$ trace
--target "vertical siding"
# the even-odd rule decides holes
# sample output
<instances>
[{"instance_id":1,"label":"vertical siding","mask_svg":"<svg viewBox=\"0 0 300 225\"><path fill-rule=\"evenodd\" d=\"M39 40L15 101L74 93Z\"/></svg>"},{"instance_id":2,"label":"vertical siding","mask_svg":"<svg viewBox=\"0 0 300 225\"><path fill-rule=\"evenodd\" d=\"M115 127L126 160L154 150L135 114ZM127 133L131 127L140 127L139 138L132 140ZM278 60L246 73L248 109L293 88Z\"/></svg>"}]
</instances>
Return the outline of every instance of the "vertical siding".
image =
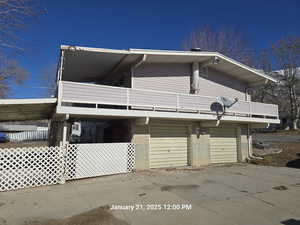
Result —
<instances>
[{"instance_id":1,"label":"vertical siding","mask_svg":"<svg viewBox=\"0 0 300 225\"><path fill-rule=\"evenodd\" d=\"M245 92L247 85L243 82L236 79L235 78L228 75L220 72L216 70L209 68L207 73L205 74L200 74L199 84L200 88L199 95L214 96L223 96L231 98L233 98L237 97L241 100L246 100L245 96Z\"/></svg>"},{"instance_id":2,"label":"vertical siding","mask_svg":"<svg viewBox=\"0 0 300 225\"><path fill-rule=\"evenodd\" d=\"M167 91L179 93L190 93L190 86L191 64L143 64L133 71L132 82L132 88L145 89L161 91Z\"/></svg>"}]
</instances>

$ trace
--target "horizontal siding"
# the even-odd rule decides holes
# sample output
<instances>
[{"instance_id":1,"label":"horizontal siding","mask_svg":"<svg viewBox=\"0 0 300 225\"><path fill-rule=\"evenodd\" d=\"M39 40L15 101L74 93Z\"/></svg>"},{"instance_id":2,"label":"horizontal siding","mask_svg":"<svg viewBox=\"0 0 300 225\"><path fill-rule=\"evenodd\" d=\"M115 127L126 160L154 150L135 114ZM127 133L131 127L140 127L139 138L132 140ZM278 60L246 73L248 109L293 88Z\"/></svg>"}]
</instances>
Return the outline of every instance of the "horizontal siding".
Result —
<instances>
[{"instance_id":1,"label":"horizontal siding","mask_svg":"<svg viewBox=\"0 0 300 225\"><path fill-rule=\"evenodd\" d=\"M172 108L176 107L177 101L176 95L169 93L159 93L151 91L143 90L137 90L131 89L130 91L130 95L129 104L135 106L149 106L164 107L168 107Z\"/></svg>"},{"instance_id":2,"label":"horizontal siding","mask_svg":"<svg viewBox=\"0 0 300 225\"><path fill-rule=\"evenodd\" d=\"M124 88L114 88L112 92L112 88L114 87L102 85L83 85L79 83L71 82L63 82L62 100L66 101L83 102L92 103L96 103L100 102L102 103L111 104L126 105L127 103L127 96L126 89Z\"/></svg>"},{"instance_id":3,"label":"horizontal siding","mask_svg":"<svg viewBox=\"0 0 300 225\"><path fill-rule=\"evenodd\" d=\"M160 64L144 64L139 67L133 72L132 81L132 88L155 90L160 91L167 91L179 93L190 93L190 78L192 73L191 68L191 64ZM241 100L246 100L245 92L247 87L247 84L227 74L225 74L216 70L209 68L207 74L204 73L200 74L199 83L200 90L198 94L206 96L216 96L214 97L223 96L233 98L237 97Z\"/></svg>"},{"instance_id":4,"label":"horizontal siding","mask_svg":"<svg viewBox=\"0 0 300 225\"><path fill-rule=\"evenodd\" d=\"M245 83L234 78L226 74L220 72L216 70L209 68L207 74L202 74L200 75L199 84L200 89L198 94L200 95L211 96L217 96L215 97L222 96L233 98L237 97L241 100L246 100L245 96L245 92L247 87L246 83Z\"/></svg>"},{"instance_id":5,"label":"horizontal siding","mask_svg":"<svg viewBox=\"0 0 300 225\"><path fill-rule=\"evenodd\" d=\"M190 93L190 86L191 64L143 64L133 71L132 80L132 88L155 90L160 91L166 91L178 93Z\"/></svg>"}]
</instances>

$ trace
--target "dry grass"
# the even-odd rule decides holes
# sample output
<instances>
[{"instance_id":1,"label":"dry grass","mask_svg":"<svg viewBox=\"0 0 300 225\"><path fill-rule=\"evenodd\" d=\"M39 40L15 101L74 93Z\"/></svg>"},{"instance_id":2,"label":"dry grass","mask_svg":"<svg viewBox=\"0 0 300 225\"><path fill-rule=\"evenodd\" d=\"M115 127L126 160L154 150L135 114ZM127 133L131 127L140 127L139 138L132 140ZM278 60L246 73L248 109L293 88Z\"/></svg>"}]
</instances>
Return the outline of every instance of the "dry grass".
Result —
<instances>
[{"instance_id":1,"label":"dry grass","mask_svg":"<svg viewBox=\"0 0 300 225\"><path fill-rule=\"evenodd\" d=\"M261 165L273 166L284 167L300 168L300 143L276 143L272 144L272 147L282 148L283 150L281 153L277 154L273 154L267 155L263 157L265 159L261 160L255 160L251 161L251 163Z\"/></svg>"},{"instance_id":2,"label":"dry grass","mask_svg":"<svg viewBox=\"0 0 300 225\"><path fill-rule=\"evenodd\" d=\"M48 146L48 142L46 141L29 141L27 142L12 142L0 143L0 149L3 148L13 148L30 147L35 147Z\"/></svg>"}]
</instances>

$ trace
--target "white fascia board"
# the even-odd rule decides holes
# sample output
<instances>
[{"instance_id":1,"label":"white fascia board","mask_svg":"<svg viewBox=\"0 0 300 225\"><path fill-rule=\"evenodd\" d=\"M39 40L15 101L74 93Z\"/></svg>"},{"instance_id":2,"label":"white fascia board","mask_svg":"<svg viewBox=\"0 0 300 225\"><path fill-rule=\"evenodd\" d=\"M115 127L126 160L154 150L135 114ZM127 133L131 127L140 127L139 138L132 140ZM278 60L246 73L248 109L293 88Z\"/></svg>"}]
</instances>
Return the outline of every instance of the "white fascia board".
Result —
<instances>
[{"instance_id":1,"label":"white fascia board","mask_svg":"<svg viewBox=\"0 0 300 225\"><path fill-rule=\"evenodd\" d=\"M129 110L109 109L95 108L75 107L61 106L57 106L56 113L59 114L80 115L81 116L118 117L137 118L141 117L158 118L184 120L212 120L216 121L218 116L206 114L190 113L166 112L149 111L135 110ZM236 122L255 123L266 123L279 124L281 120L275 119L259 118L247 117L227 116L223 116L221 121Z\"/></svg>"},{"instance_id":2,"label":"white fascia board","mask_svg":"<svg viewBox=\"0 0 300 225\"><path fill-rule=\"evenodd\" d=\"M127 50L108 49L104 48L97 48L87 47L77 46L65 45L61 45L61 50L69 50L73 48L74 49L84 51L97 52L106 53L110 53L125 54L129 54L131 53Z\"/></svg>"},{"instance_id":3,"label":"white fascia board","mask_svg":"<svg viewBox=\"0 0 300 225\"><path fill-rule=\"evenodd\" d=\"M14 105L23 104L47 104L56 103L57 101L57 99L55 98L40 98L38 99L1 99L0 101L0 105L11 105L16 104Z\"/></svg>"},{"instance_id":4,"label":"white fascia board","mask_svg":"<svg viewBox=\"0 0 300 225\"><path fill-rule=\"evenodd\" d=\"M216 53L216 56L221 58L225 60L242 68L258 75L273 82L278 82L278 80L268 75L257 70L246 65L235 60L224 55L220 53Z\"/></svg>"},{"instance_id":5,"label":"white fascia board","mask_svg":"<svg viewBox=\"0 0 300 225\"><path fill-rule=\"evenodd\" d=\"M165 55L182 56L216 56L217 52L208 52L204 51L200 52L186 51L166 50L160 50L142 49L129 49L129 52L133 54L143 54L160 55Z\"/></svg>"}]
</instances>

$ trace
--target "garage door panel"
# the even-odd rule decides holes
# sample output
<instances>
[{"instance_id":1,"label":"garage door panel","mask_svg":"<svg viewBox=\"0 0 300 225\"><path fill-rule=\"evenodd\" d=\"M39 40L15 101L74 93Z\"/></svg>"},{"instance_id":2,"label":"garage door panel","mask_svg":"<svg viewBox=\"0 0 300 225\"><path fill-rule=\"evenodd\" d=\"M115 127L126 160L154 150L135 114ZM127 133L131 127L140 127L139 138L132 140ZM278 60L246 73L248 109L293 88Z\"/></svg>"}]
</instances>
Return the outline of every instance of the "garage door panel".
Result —
<instances>
[{"instance_id":1,"label":"garage door panel","mask_svg":"<svg viewBox=\"0 0 300 225\"><path fill-rule=\"evenodd\" d=\"M210 131L210 155L211 163L217 163L236 162L237 160L237 142L236 129L232 128L211 128Z\"/></svg>"},{"instance_id":2,"label":"garage door panel","mask_svg":"<svg viewBox=\"0 0 300 225\"><path fill-rule=\"evenodd\" d=\"M183 126L168 126L150 126L150 137L151 135L150 144L150 168L174 167L187 165L187 144L188 146L187 137L187 127Z\"/></svg>"},{"instance_id":3,"label":"garage door panel","mask_svg":"<svg viewBox=\"0 0 300 225\"><path fill-rule=\"evenodd\" d=\"M172 152L172 154L183 154L187 155L186 151L182 151L181 149L177 151L163 150L158 150L152 151L151 155L152 154L153 155L168 154L170 155L170 152Z\"/></svg>"},{"instance_id":4,"label":"garage door panel","mask_svg":"<svg viewBox=\"0 0 300 225\"><path fill-rule=\"evenodd\" d=\"M157 158L163 158L161 157L165 158L167 156L169 158L180 158L185 157L188 155L184 153L180 154L172 154L172 156L170 156L169 152L165 153L157 154L152 154L152 159Z\"/></svg>"}]
</instances>

